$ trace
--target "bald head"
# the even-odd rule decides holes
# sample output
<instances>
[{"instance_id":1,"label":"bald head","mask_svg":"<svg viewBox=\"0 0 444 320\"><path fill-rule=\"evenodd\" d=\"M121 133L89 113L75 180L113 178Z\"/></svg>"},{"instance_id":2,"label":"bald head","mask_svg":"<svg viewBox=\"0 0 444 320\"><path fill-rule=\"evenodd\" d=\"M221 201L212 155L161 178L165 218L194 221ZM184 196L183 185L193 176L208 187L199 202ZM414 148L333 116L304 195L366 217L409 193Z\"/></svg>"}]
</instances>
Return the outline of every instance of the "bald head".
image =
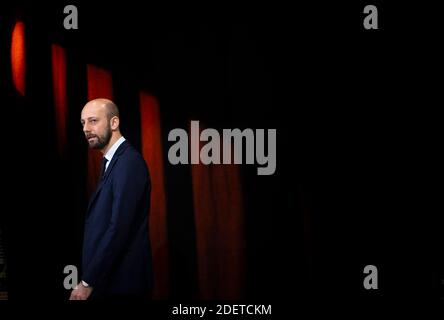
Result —
<instances>
[{"instance_id":1,"label":"bald head","mask_svg":"<svg viewBox=\"0 0 444 320\"><path fill-rule=\"evenodd\" d=\"M81 123L86 137L91 148L99 149L105 152L111 143L111 145L121 136L119 126L119 111L115 103L108 99L103 98L100 98L89 101L83 108L81 114Z\"/></svg>"},{"instance_id":2,"label":"bald head","mask_svg":"<svg viewBox=\"0 0 444 320\"><path fill-rule=\"evenodd\" d=\"M105 112L107 116L108 120L109 120L114 117L119 117L119 111L117 105L112 101L108 99L104 98L99 98L92 100L87 103L84 108L102 108Z\"/></svg>"}]
</instances>

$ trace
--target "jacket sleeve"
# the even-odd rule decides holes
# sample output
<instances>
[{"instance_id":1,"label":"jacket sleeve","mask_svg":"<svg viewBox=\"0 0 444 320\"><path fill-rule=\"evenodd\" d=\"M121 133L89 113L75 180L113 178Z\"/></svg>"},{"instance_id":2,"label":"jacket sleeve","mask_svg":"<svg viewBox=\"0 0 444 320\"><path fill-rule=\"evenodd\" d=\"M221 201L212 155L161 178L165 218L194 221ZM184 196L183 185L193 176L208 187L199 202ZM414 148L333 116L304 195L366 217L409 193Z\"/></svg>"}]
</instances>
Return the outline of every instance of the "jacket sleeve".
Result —
<instances>
[{"instance_id":1,"label":"jacket sleeve","mask_svg":"<svg viewBox=\"0 0 444 320\"><path fill-rule=\"evenodd\" d=\"M81 279L93 287L100 283L109 273L117 258L125 248L129 239L133 224L140 208L140 202L144 197L144 193L150 192L150 183L147 170L142 158L134 157L131 161L127 161L118 167L114 168L119 170L113 178L112 184L113 192L113 198L111 218L107 229L99 243L95 255L84 271Z\"/></svg>"}]
</instances>

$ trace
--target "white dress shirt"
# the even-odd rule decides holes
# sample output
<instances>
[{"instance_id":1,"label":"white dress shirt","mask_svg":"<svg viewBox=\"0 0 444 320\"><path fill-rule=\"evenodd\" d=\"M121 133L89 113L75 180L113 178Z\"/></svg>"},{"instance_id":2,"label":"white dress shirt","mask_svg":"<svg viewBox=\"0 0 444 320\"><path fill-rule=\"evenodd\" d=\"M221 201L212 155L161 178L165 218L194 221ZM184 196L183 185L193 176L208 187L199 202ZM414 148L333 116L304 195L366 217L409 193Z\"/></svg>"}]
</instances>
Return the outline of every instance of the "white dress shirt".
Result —
<instances>
[{"instance_id":1,"label":"white dress shirt","mask_svg":"<svg viewBox=\"0 0 444 320\"><path fill-rule=\"evenodd\" d=\"M115 153L118 148L126 139L122 136L115 142L105 155L104 157L108 160L105 167L105 173Z\"/></svg>"}]
</instances>

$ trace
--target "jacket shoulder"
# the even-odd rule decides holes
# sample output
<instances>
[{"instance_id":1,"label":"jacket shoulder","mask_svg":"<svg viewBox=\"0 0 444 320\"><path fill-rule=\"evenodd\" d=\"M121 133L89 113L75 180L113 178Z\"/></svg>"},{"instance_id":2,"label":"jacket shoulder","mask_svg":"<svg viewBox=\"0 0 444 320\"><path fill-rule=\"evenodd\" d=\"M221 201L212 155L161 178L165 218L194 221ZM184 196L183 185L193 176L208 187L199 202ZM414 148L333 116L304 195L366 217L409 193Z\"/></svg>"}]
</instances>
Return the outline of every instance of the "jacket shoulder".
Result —
<instances>
[{"instance_id":1,"label":"jacket shoulder","mask_svg":"<svg viewBox=\"0 0 444 320\"><path fill-rule=\"evenodd\" d=\"M132 145L128 145L127 147L121 155L121 157L120 155L121 161L119 161L121 165L129 166L129 169L136 170L148 170L147 165L143 157L139 151L135 149Z\"/></svg>"}]
</instances>

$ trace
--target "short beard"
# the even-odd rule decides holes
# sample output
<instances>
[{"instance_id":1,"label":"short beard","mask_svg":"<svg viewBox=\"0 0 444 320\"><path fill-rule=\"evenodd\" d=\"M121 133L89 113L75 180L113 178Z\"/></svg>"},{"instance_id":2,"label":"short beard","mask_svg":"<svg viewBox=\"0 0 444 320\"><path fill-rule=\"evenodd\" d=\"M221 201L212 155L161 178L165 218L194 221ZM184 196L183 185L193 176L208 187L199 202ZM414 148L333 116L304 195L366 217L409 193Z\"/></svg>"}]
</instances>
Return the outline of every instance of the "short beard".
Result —
<instances>
[{"instance_id":1,"label":"short beard","mask_svg":"<svg viewBox=\"0 0 444 320\"><path fill-rule=\"evenodd\" d=\"M95 135L95 136L97 139L97 141L93 142L88 141L89 147L93 149L97 149L101 150L105 148L109 143L112 135L112 131L110 127L107 127L107 128L104 135L102 136Z\"/></svg>"}]
</instances>

